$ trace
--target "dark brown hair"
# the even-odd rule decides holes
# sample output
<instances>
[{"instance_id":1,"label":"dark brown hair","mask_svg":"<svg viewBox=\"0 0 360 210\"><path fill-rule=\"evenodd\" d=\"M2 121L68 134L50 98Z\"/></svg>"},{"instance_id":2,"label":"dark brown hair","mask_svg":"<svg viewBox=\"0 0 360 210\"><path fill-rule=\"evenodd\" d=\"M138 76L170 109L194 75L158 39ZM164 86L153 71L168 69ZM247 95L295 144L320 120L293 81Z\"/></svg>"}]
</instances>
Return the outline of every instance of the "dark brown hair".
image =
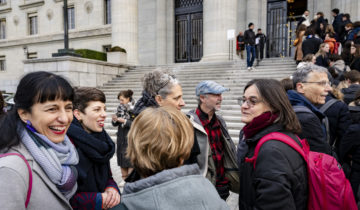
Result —
<instances>
[{"instance_id":1,"label":"dark brown hair","mask_svg":"<svg viewBox=\"0 0 360 210\"><path fill-rule=\"evenodd\" d=\"M276 122L277 122L283 126L285 130L298 134L301 132L301 126L292 107L285 91L283 87L279 81L272 79L253 79L245 86L244 91L251 86L254 85L257 87L258 92L261 97L265 102L271 109L273 113L277 113L279 116Z\"/></svg>"},{"instance_id":2,"label":"dark brown hair","mask_svg":"<svg viewBox=\"0 0 360 210\"><path fill-rule=\"evenodd\" d=\"M117 97L119 100L120 96L122 96L126 98L130 98L130 101L132 101L133 91L129 89L128 90L124 90L119 92Z\"/></svg>"},{"instance_id":3,"label":"dark brown hair","mask_svg":"<svg viewBox=\"0 0 360 210\"><path fill-rule=\"evenodd\" d=\"M346 72L344 75L345 79L351 80L349 81L352 83L360 82L360 72L359 72L356 70L351 70L350 72Z\"/></svg>"},{"instance_id":4,"label":"dark brown hair","mask_svg":"<svg viewBox=\"0 0 360 210\"><path fill-rule=\"evenodd\" d=\"M84 112L88 105L90 101L99 101L105 103L106 103L106 98L104 93L100 90L96 88L90 87L77 87L79 88L75 88L75 95L73 103L74 109L77 109L83 113L86 113Z\"/></svg>"}]
</instances>

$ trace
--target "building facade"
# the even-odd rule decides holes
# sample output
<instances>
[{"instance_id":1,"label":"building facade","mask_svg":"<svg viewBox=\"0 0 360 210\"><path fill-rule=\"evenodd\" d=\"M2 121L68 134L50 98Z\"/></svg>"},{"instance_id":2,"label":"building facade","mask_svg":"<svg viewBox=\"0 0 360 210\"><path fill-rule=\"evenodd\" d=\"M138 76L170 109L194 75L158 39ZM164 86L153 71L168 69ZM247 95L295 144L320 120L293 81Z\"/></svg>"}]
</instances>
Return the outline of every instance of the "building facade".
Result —
<instances>
[{"instance_id":1,"label":"building facade","mask_svg":"<svg viewBox=\"0 0 360 210\"><path fill-rule=\"evenodd\" d=\"M293 27L296 23L296 18L291 19L294 10L296 14L302 13L305 8L309 9L312 17L318 11L324 12L326 18L332 21L331 8L339 8L341 12L350 14L352 20L360 20L360 1L356 0L289 0L285 1L271 0L228 0L224 1L216 0L68 0L68 9L70 48L77 49L89 49L104 52L111 47L119 46L127 50L127 63L131 65L156 65L171 64L177 62L200 62L223 61L231 58L236 59L233 37L239 32L247 29L247 24L252 21L255 25L255 29L260 28L269 38L267 49L267 56L274 57L291 55L290 43ZM63 0L0 0L0 90L14 92L19 78L24 73L23 60L30 59L51 58L52 54L63 47L64 22L63 17Z\"/></svg>"}]
</instances>

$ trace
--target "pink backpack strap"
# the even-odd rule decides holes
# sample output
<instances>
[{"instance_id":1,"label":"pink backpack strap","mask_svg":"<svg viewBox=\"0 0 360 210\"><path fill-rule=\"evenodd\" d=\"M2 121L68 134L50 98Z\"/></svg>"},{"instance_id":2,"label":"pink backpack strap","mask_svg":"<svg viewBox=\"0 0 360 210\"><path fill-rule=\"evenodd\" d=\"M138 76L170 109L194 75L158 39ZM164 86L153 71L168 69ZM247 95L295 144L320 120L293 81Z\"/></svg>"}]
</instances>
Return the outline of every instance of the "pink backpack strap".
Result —
<instances>
[{"instance_id":1,"label":"pink backpack strap","mask_svg":"<svg viewBox=\"0 0 360 210\"><path fill-rule=\"evenodd\" d=\"M29 183L28 187L27 196L25 203L25 207L26 209L29 203L32 189L32 171L30 166L28 162L23 155L22 155L18 153L3 153L5 154L0 154L0 158L9 156L14 155L20 157L26 164L28 169L29 177Z\"/></svg>"},{"instance_id":2,"label":"pink backpack strap","mask_svg":"<svg viewBox=\"0 0 360 210\"><path fill-rule=\"evenodd\" d=\"M293 148L296 151L303 157L305 161L308 161L306 160L304 151L297 142L287 135L279 132L271 132L260 139L255 148L253 157L249 158L245 158L245 162L252 163L255 170L256 162L256 160L258 156L259 151L262 145L266 142L270 140L274 140L282 142ZM301 141L298 136L298 140L299 139L301 143Z\"/></svg>"}]
</instances>

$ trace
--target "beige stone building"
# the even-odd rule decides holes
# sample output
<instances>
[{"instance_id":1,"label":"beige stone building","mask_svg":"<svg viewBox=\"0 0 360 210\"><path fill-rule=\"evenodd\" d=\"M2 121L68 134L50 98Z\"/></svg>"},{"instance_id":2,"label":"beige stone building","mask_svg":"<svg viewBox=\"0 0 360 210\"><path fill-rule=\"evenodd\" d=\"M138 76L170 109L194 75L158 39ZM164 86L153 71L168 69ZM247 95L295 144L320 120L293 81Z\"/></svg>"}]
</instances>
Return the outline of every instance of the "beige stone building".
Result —
<instances>
[{"instance_id":1,"label":"beige stone building","mask_svg":"<svg viewBox=\"0 0 360 210\"><path fill-rule=\"evenodd\" d=\"M127 50L127 65L155 65L172 64L178 62L203 62L222 61L236 58L233 37L240 31L245 31L249 22L253 22L256 28L262 28L268 39L266 56L291 56L290 46L293 29L296 24L296 17L306 9L310 10L311 16L318 11L324 12L327 19L331 22L331 8L339 8L341 12L350 14L352 20L360 20L360 0L289 0L285 1L267 0L68 0L70 49L88 49L105 52L112 46L119 46ZM14 92L19 78L24 72L24 61L28 59L46 59L63 47L63 0L0 0L0 90Z\"/></svg>"}]
</instances>

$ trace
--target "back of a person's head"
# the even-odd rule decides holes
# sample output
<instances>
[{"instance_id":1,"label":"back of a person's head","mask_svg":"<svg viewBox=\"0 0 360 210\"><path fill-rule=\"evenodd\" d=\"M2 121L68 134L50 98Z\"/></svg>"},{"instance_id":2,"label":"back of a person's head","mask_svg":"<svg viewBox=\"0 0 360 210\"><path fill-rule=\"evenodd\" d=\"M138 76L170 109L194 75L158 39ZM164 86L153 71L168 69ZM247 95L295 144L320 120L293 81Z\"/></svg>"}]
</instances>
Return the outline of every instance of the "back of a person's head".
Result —
<instances>
[{"instance_id":1,"label":"back of a person's head","mask_svg":"<svg viewBox=\"0 0 360 210\"><path fill-rule=\"evenodd\" d=\"M348 72L346 72L344 76L346 80L348 80L352 83L360 82L360 72L356 70L352 70Z\"/></svg>"},{"instance_id":2,"label":"back of a person's head","mask_svg":"<svg viewBox=\"0 0 360 210\"><path fill-rule=\"evenodd\" d=\"M330 54L329 56L329 60L333 62L335 62L339 60L342 60L342 57L340 55L336 54Z\"/></svg>"},{"instance_id":3,"label":"back of a person's head","mask_svg":"<svg viewBox=\"0 0 360 210\"><path fill-rule=\"evenodd\" d=\"M333 10L332 8L332 12L338 15L340 11L339 10L338 8L334 8Z\"/></svg>"},{"instance_id":4,"label":"back of a person's head","mask_svg":"<svg viewBox=\"0 0 360 210\"><path fill-rule=\"evenodd\" d=\"M316 34L315 33L315 31L313 27L307 27L305 34L307 36Z\"/></svg>"},{"instance_id":5,"label":"back of a person's head","mask_svg":"<svg viewBox=\"0 0 360 210\"><path fill-rule=\"evenodd\" d=\"M96 88L92 87L79 87L75 88L75 95L73 105L74 109L77 109L83 113L85 113L85 110L89 104L89 102L98 101L103 102L101 103L106 103L106 98L104 93L100 90Z\"/></svg>"},{"instance_id":6,"label":"back of a person's head","mask_svg":"<svg viewBox=\"0 0 360 210\"><path fill-rule=\"evenodd\" d=\"M4 115L4 112L5 102L2 94L0 91L0 117L3 113Z\"/></svg>"},{"instance_id":7,"label":"back of a person's head","mask_svg":"<svg viewBox=\"0 0 360 210\"><path fill-rule=\"evenodd\" d=\"M128 134L128 140L127 157L129 158L135 169L142 177L148 177L164 170L178 167L182 165L184 161L188 159L194 142L194 134L192 124L185 114L173 107L165 106L156 108L150 107L141 112L135 119Z\"/></svg>"},{"instance_id":8,"label":"back of a person's head","mask_svg":"<svg viewBox=\"0 0 360 210\"><path fill-rule=\"evenodd\" d=\"M357 21L353 23L354 28L360 27L360 21Z\"/></svg>"},{"instance_id":9,"label":"back of a person's head","mask_svg":"<svg viewBox=\"0 0 360 210\"><path fill-rule=\"evenodd\" d=\"M336 67L332 66L328 68L329 73L330 73L333 78L337 78L339 76L338 69L337 71Z\"/></svg>"},{"instance_id":10,"label":"back of a person's head","mask_svg":"<svg viewBox=\"0 0 360 210\"><path fill-rule=\"evenodd\" d=\"M345 13L344 15L343 13L343 17L344 17L348 20L350 20L350 14L349 13Z\"/></svg>"},{"instance_id":11,"label":"back of a person's head","mask_svg":"<svg viewBox=\"0 0 360 210\"><path fill-rule=\"evenodd\" d=\"M293 84L293 82L291 78L289 77L287 77L285 78L280 81L285 90L285 91L292 90L294 89Z\"/></svg>"}]
</instances>

